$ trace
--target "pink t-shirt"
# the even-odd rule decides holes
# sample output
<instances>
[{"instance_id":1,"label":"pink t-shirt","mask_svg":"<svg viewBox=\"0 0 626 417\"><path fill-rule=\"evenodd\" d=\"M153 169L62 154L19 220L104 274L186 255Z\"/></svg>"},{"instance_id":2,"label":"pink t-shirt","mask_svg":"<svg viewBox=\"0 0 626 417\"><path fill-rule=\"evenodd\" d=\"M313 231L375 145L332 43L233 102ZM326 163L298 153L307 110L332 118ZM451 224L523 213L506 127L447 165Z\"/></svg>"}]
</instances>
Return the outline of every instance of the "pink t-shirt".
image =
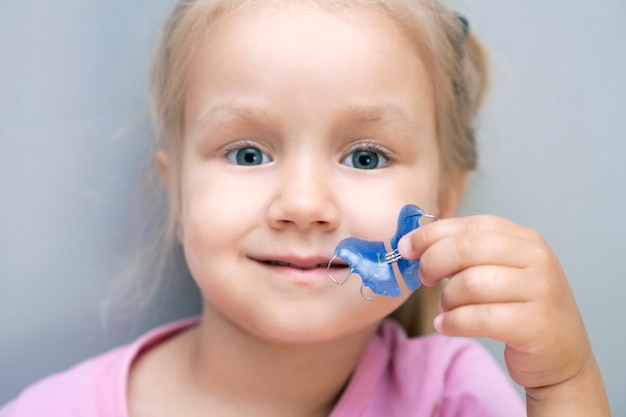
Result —
<instances>
[{"instance_id":1,"label":"pink t-shirt","mask_svg":"<svg viewBox=\"0 0 626 417\"><path fill-rule=\"evenodd\" d=\"M488 352L477 343L468 339L447 337L436 335L410 339L396 323L386 319L368 346L358 364L352 378L330 417L392 417L396 416L427 417L508 417L527 416L522 401ZM0 409L0 417L127 417L127 382L131 364L141 351L196 323L198 319L188 319L160 327L146 334L130 345L124 346L84 362L64 372L48 377L25 390L17 399Z\"/></svg>"}]
</instances>

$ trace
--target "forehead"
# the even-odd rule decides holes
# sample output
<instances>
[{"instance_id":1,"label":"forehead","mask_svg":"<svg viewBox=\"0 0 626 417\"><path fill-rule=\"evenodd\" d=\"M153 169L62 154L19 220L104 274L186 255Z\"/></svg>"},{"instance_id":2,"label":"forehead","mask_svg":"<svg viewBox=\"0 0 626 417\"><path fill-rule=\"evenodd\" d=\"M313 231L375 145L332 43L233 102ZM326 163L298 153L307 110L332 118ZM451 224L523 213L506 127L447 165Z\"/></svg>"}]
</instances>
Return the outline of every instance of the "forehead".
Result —
<instances>
[{"instance_id":1,"label":"forehead","mask_svg":"<svg viewBox=\"0 0 626 417\"><path fill-rule=\"evenodd\" d=\"M224 15L210 23L203 32L190 62L186 95L186 112L198 117L207 113L206 99L225 99L232 104L231 96L251 95L270 97L273 93L290 94L291 106L306 105L311 101L344 102L343 113L355 116L345 109L352 107L402 109L408 101L423 101L421 110L430 109L430 89L426 72L413 44L402 28L383 12L368 8L327 8L300 2L290 2L279 7L268 5L239 9ZM377 118L376 111L361 111L360 118ZM348 96L355 102L345 101Z\"/></svg>"}]
</instances>

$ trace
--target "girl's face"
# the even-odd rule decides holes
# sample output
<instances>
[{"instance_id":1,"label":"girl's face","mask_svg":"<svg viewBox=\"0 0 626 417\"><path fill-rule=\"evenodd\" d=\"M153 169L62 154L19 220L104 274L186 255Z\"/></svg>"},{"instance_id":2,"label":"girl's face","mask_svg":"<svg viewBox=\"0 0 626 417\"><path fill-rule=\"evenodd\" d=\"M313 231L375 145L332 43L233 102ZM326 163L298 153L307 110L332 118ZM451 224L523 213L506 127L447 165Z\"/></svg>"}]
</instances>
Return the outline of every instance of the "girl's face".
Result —
<instances>
[{"instance_id":1,"label":"girl's face","mask_svg":"<svg viewBox=\"0 0 626 417\"><path fill-rule=\"evenodd\" d=\"M394 232L400 207L411 202L432 213L440 212L440 158L436 138L432 96L424 66L408 38L387 18L369 11L358 11L341 18L316 7L292 4L237 12L210 25L192 62L185 103L184 140L181 168L179 220L180 234L189 268L204 297L207 309L254 336L279 342L304 343L328 340L371 328L406 299L408 292L399 298L377 296L369 303L360 296L361 279L355 275L342 287L328 279L326 266L339 240L351 236L387 242Z\"/></svg>"}]
</instances>

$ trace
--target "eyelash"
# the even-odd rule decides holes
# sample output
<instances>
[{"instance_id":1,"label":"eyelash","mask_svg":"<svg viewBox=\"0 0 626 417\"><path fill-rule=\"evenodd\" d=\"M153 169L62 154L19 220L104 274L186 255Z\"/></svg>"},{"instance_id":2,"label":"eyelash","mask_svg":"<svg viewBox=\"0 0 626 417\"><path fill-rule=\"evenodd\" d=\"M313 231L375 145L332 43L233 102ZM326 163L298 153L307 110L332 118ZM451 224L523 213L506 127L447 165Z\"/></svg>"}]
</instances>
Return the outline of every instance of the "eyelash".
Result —
<instances>
[{"instance_id":1,"label":"eyelash","mask_svg":"<svg viewBox=\"0 0 626 417\"><path fill-rule=\"evenodd\" d=\"M365 151L373 152L378 154L385 158L390 163L392 159L391 158L390 152L380 145L372 141L366 141L364 142L358 143L352 146L346 154L347 155L354 153L354 152ZM221 153L224 156L234 151L249 147L256 148L264 152L265 152L256 141L250 140L238 140L238 141L231 143L224 147Z\"/></svg>"},{"instance_id":2,"label":"eyelash","mask_svg":"<svg viewBox=\"0 0 626 417\"><path fill-rule=\"evenodd\" d=\"M263 152L268 153L264 149L258 142L252 140L245 139L241 140L238 140L227 145L222 149L221 153L225 156L231 152L246 148L257 148Z\"/></svg>"},{"instance_id":3,"label":"eyelash","mask_svg":"<svg viewBox=\"0 0 626 417\"><path fill-rule=\"evenodd\" d=\"M266 150L257 141L244 139L242 140L238 140L229 144L222 148L221 153L224 159L228 160L231 163L238 165L251 165L253 166L260 165L272 162L272 158ZM244 163L240 163L238 152L245 149L254 149L261 153L261 160L254 159L256 160L244 161Z\"/></svg>"},{"instance_id":4,"label":"eyelash","mask_svg":"<svg viewBox=\"0 0 626 417\"><path fill-rule=\"evenodd\" d=\"M360 151L367 151L376 153L382 156L390 162L392 160L390 152L379 144L372 141L367 141L359 143L352 146L349 150L346 155L352 154L352 153Z\"/></svg>"}]
</instances>

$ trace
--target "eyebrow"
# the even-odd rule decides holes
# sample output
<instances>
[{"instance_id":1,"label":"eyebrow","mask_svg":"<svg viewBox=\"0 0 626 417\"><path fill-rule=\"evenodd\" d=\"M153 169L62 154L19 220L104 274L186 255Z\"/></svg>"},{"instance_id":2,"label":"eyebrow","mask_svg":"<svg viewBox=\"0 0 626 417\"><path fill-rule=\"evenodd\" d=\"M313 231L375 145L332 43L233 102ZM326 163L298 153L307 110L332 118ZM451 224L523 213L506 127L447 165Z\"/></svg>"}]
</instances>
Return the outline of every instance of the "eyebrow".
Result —
<instances>
[{"instance_id":1,"label":"eyebrow","mask_svg":"<svg viewBox=\"0 0 626 417\"><path fill-rule=\"evenodd\" d=\"M275 119L275 116L260 107L251 107L247 106L223 104L210 107L202 112L197 118L203 125L207 123L220 125L235 121L241 121L251 123L258 119L259 115L265 118Z\"/></svg>"},{"instance_id":2,"label":"eyebrow","mask_svg":"<svg viewBox=\"0 0 626 417\"><path fill-rule=\"evenodd\" d=\"M383 121L393 121L397 120L408 121L410 116L401 108L396 106L386 105L359 106L355 105L348 108L344 111L344 117L348 120L362 124L371 124Z\"/></svg>"},{"instance_id":3,"label":"eyebrow","mask_svg":"<svg viewBox=\"0 0 626 417\"><path fill-rule=\"evenodd\" d=\"M203 124L221 125L237 121L252 123L258 121L259 117L264 119L277 120L277 116L273 113L266 110L261 107L241 105L220 104L210 107L202 112L196 119ZM406 111L400 107L391 105L351 105L344 110L341 115L341 119L358 124L375 124L380 122L409 121L409 116Z\"/></svg>"}]
</instances>

